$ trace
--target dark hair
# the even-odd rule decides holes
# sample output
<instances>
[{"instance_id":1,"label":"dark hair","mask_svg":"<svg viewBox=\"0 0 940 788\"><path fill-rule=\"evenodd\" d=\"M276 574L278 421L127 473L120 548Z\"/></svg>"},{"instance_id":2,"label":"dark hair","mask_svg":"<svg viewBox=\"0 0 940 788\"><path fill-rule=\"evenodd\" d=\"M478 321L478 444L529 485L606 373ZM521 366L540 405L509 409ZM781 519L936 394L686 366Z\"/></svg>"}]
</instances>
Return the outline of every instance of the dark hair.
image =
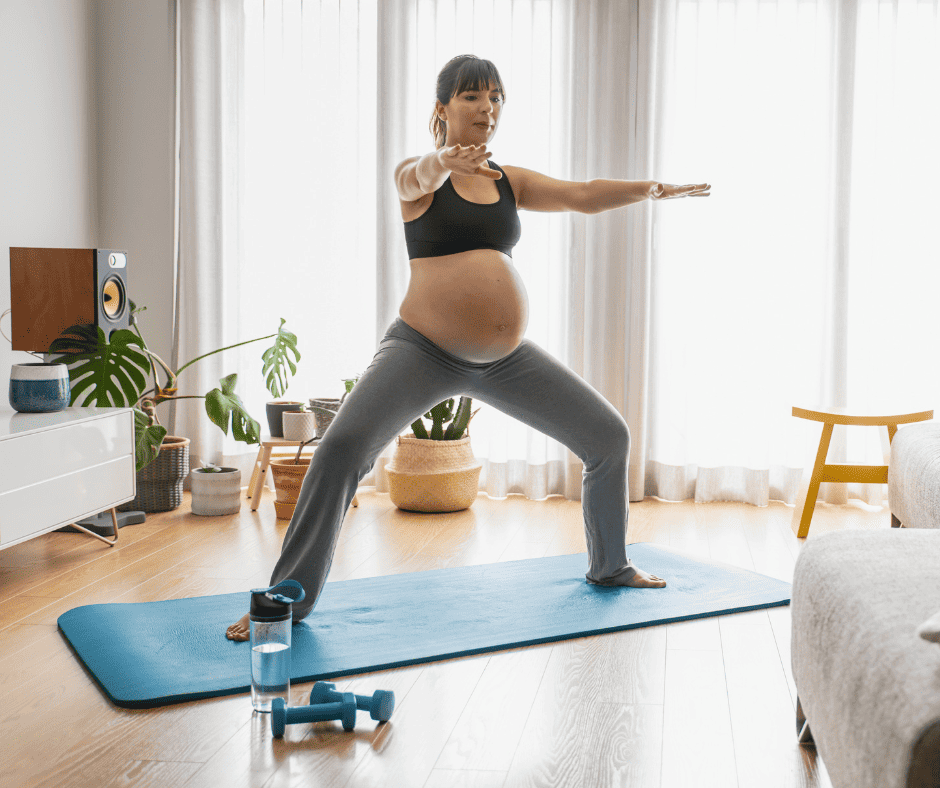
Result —
<instances>
[{"instance_id":1,"label":"dark hair","mask_svg":"<svg viewBox=\"0 0 940 788\"><path fill-rule=\"evenodd\" d=\"M501 94L504 103L506 98L504 86L496 66L489 60L479 58L473 55L462 55L453 58L446 64L438 75L436 87L436 99L446 106L452 97L466 90L484 90L490 81L494 82ZM446 123L438 117L436 105L430 123L430 129L435 141L436 149L444 147L446 137Z\"/></svg>"}]
</instances>

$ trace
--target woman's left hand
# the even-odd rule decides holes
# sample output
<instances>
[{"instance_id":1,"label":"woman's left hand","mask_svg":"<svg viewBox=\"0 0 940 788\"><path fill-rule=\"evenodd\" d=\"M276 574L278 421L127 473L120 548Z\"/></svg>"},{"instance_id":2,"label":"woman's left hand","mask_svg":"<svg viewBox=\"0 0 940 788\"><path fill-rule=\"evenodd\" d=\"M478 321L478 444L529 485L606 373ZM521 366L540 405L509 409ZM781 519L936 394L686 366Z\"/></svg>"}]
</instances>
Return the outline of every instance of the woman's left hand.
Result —
<instances>
[{"instance_id":1,"label":"woman's left hand","mask_svg":"<svg viewBox=\"0 0 940 788\"><path fill-rule=\"evenodd\" d=\"M650 194L650 199L655 200L674 199L689 196L710 196L710 184L690 185L673 185L654 182L651 187Z\"/></svg>"}]
</instances>

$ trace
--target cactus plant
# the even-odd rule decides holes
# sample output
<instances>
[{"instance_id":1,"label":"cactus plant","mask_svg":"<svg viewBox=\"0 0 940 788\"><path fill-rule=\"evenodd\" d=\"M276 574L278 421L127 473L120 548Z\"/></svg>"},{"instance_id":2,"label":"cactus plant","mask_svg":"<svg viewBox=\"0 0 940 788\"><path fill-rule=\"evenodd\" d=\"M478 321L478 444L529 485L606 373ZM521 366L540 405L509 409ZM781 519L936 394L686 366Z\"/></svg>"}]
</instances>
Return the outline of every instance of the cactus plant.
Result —
<instances>
[{"instance_id":1,"label":"cactus plant","mask_svg":"<svg viewBox=\"0 0 940 788\"><path fill-rule=\"evenodd\" d=\"M471 419L479 410L471 412L472 399L461 395L455 414L453 410L455 400L451 398L435 406L423 417L433 421L430 436L421 418L417 419L411 426L415 437L419 439L442 440L459 440L463 437L465 429L469 437L468 425ZM445 432L443 425L450 421Z\"/></svg>"}]
</instances>

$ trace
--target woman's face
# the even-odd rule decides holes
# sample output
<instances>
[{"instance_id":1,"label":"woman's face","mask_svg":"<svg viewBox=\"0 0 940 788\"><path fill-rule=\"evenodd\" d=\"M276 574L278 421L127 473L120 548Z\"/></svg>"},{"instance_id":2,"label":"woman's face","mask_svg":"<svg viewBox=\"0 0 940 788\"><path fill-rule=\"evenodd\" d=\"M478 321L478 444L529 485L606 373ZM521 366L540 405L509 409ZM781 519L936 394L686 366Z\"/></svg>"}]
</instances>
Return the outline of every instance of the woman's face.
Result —
<instances>
[{"instance_id":1,"label":"woman's face","mask_svg":"<svg viewBox=\"0 0 940 788\"><path fill-rule=\"evenodd\" d=\"M439 115L443 109L447 127L445 146L449 147L456 144L468 145L489 143L495 134L498 125L504 98L491 80L486 90L465 90L454 95L446 106L437 101Z\"/></svg>"}]
</instances>

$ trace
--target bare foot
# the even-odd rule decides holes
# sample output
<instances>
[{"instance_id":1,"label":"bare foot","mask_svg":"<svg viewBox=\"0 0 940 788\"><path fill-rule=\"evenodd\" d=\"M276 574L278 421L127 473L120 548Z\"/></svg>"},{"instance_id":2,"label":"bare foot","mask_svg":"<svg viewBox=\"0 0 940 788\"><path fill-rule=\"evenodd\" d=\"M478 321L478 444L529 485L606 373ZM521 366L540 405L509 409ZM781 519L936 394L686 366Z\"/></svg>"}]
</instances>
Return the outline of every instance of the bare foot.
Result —
<instances>
[{"instance_id":1,"label":"bare foot","mask_svg":"<svg viewBox=\"0 0 940 788\"><path fill-rule=\"evenodd\" d=\"M249 613L245 615L227 629L226 633L226 637L231 640L240 641L248 641L250 638Z\"/></svg>"},{"instance_id":2,"label":"bare foot","mask_svg":"<svg viewBox=\"0 0 940 788\"><path fill-rule=\"evenodd\" d=\"M658 588L666 586L666 581L654 575L648 573L641 569L637 568L636 573L630 580L624 582L623 585L640 588Z\"/></svg>"}]
</instances>

